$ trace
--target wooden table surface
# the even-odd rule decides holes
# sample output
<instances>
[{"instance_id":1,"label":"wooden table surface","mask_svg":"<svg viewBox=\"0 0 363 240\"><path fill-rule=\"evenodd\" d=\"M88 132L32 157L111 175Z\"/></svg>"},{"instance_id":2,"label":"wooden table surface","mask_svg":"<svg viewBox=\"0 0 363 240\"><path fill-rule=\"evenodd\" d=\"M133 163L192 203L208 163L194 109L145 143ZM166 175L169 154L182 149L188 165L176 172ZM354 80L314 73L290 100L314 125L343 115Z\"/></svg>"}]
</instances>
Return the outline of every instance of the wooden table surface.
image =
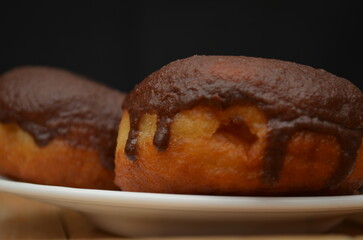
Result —
<instances>
[{"instance_id":1,"label":"wooden table surface","mask_svg":"<svg viewBox=\"0 0 363 240\"><path fill-rule=\"evenodd\" d=\"M95 228L81 215L74 211L63 209L26 199L11 194L0 193L0 240L4 239L8 240L15 239L109 239L126 239L125 237L115 236L99 230ZM293 236L251 236L229 237L213 237L213 240L219 240L223 239L234 240L240 239L247 240L286 240L290 239L297 240L331 240L346 240L348 239L363 240L363 214L351 217L329 232L321 235L311 235L303 236L299 235ZM210 239L210 237L185 237L181 238L173 238L180 240L193 240Z\"/></svg>"}]
</instances>

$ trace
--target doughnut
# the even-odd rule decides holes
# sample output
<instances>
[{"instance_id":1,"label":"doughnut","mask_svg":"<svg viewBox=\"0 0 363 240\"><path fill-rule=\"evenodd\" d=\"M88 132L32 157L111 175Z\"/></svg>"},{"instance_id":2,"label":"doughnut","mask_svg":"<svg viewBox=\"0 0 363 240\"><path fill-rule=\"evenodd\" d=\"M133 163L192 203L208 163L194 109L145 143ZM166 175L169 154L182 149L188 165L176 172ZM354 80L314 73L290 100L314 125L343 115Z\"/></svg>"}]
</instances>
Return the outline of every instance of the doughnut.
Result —
<instances>
[{"instance_id":1,"label":"doughnut","mask_svg":"<svg viewBox=\"0 0 363 240\"><path fill-rule=\"evenodd\" d=\"M150 75L134 88L123 103L123 114L119 129L115 160L116 185L126 191L187 194L270 196L303 196L356 194L363 185L363 93L347 80L336 76L323 70L287 61L239 56L194 56L173 62Z\"/></svg>"},{"instance_id":2,"label":"doughnut","mask_svg":"<svg viewBox=\"0 0 363 240\"><path fill-rule=\"evenodd\" d=\"M0 76L0 174L16 180L40 184L82 188L105 189L119 189L114 183L114 153L116 146L118 127L122 115L121 104L125 95L120 92L91 81L86 78L65 70L50 67L36 66L25 66L13 69Z\"/></svg>"}]
</instances>

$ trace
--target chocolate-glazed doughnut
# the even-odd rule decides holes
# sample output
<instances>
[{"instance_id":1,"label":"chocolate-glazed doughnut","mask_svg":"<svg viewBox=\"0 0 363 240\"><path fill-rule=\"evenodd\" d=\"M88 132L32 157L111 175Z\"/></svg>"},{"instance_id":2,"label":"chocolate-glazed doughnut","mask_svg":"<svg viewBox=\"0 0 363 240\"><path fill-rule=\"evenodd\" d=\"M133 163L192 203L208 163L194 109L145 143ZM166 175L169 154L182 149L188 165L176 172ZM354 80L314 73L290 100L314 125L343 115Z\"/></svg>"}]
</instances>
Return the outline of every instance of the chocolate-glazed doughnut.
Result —
<instances>
[{"instance_id":1,"label":"chocolate-glazed doughnut","mask_svg":"<svg viewBox=\"0 0 363 240\"><path fill-rule=\"evenodd\" d=\"M353 193L363 184L362 155L363 117L363 93L347 80L322 70L299 64L277 60L247 57L227 56L195 56L173 62L150 75L136 87L125 100L123 106L125 112L121 122L116 157L116 184L125 190L136 191L213 194L263 195L299 195L342 194Z\"/></svg>"},{"instance_id":2,"label":"chocolate-glazed doughnut","mask_svg":"<svg viewBox=\"0 0 363 240\"><path fill-rule=\"evenodd\" d=\"M89 80L83 77L65 70L48 67L16 67L0 76L0 152L2 156L0 160L0 173L9 177L30 182L45 184L87 188L116 189L113 183L114 155L118 126L122 113L120 107L125 95L121 93Z\"/></svg>"}]
</instances>

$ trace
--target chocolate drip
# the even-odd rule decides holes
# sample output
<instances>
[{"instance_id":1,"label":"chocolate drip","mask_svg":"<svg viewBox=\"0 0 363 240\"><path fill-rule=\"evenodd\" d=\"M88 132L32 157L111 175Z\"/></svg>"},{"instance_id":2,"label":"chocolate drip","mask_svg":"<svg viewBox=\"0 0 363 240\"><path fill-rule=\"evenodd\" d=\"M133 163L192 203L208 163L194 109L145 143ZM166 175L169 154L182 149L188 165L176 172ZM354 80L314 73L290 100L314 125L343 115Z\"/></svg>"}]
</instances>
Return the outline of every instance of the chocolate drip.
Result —
<instances>
[{"instance_id":1,"label":"chocolate drip","mask_svg":"<svg viewBox=\"0 0 363 240\"><path fill-rule=\"evenodd\" d=\"M171 117L164 116L163 117L158 119L157 128L157 129L154 136L153 143L156 148L159 152L161 152L167 149L169 143L170 137L170 125L172 121ZM130 129L125 147L125 153L129 159L129 160L134 161L136 160L137 156L137 152L136 145L137 147L138 127L140 119L131 115L130 116Z\"/></svg>"},{"instance_id":2,"label":"chocolate drip","mask_svg":"<svg viewBox=\"0 0 363 240\"><path fill-rule=\"evenodd\" d=\"M331 188L338 186L349 174L354 164L363 134L363 93L347 80L333 75L323 70L294 63L268 59L227 56L196 56L173 62L152 74L137 86L128 96L123 104L123 108L129 111L132 123L128 141L125 146L125 150L130 159L136 159L137 155L136 147L137 129L140 118L146 113L156 113L158 118L157 130L154 137L154 145L160 151L167 149L170 136L170 123L174 116L180 111L191 108L199 104L205 104L223 109L233 105L241 105L252 104L264 112L268 121L268 142L264 155L264 164L263 178L266 182L273 183L278 181L288 143L293 134L302 130L308 130L335 135L341 147L340 165L337 171L326 185Z\"/></svg>"},{"instance_id":3,"label":"chocolate drip","mask_svg":"<svg viewBox=\"0 0 363 240\"><path fill-rule=\"evenodd\" d=\"M274 129L268 133L267 139L268 143L264 155L264 170L263 179L266 184L272 184L279 180L279 174L282 168L283 164L283 160L285 155L285 151L287 147L287 144L291 137L291 130L284 129Z\"/></svg>"},{"instance_id":4,"label":"chocolate drip","mask_svg":"<svg viewBox=\"0 0 363 240\"><path fill-rule=\"evenodd\" d=\"M157 149L157 150L161 152L167 149L169 143L170 137L170 125L172 121L171 118L167 117L168 116L164 116L158 119L157 129L155 133L153 141L154 145Z\"/></svg>"},{"instance_id":5,"label":"chocolate drip","mask_svg":"<svg viewBox=\"0 0 363 240\"><path fill-rule=\"evenodd\" d=\"M136 146L137 142L138 132L139 119L136 118L131 115L130 116L130 130L128 136L128 138L126 143L125 152L129 159L132 161L136 160Z\"/></svg>"},{"instance_id":6,"label":"chocolate drip","mask_svg":"<svg viewBox=\"0 0 363 240\"><path fill-rule=\"evenodd\" d=\"M336 172L334 173L332 177L327 183L327 187L330 189L337 187L351 172L354 166L358 151L361 144L361 140L363 136L363 130L355 130L347 129L341 126L332 123L319 121L318 119L311 119L307 117L301 117L288 123L274 120L270 120L268 128L272 130L268 134L268 142L264 157L264 181L268 184L272 184L278 181L280 172L282 168L284 158L287 146L293 134L299 131L307 130L337 136L337 140L341 147L340 154L340 162Z\"/></svg>"},{"instance_id":7,"label":"chocolate drip","mask_svg":"<svg viewBox=\"0 0 363 240\"><path fill-rule=\"evenodd\" d=\"M100 157L101 164L112 170L114 166L114 151L116 144L118 125L122 114L121 110L118 106L122 103L125 95L121 93L91 81L85 78L67 71L48 67L20 67L12 70L0 76L0 122L16 124L31 135L38 146L45 146L51 141L56 138L60 138L66 141L71 145L82 149L92 148L96 149Z\"/></svg>"}]
</instances>

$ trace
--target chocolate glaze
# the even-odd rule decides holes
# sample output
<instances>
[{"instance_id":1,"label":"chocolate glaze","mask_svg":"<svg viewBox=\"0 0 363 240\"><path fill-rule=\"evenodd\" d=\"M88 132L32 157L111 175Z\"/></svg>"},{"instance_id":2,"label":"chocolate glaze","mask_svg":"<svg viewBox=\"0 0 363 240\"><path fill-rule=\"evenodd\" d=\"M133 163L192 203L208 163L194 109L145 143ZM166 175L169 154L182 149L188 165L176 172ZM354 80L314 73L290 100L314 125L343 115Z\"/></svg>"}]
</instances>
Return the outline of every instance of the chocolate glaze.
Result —
<instances>
[{"instance_id":1,"label":"chocolate glaze","mask_svg":"<svg viewBox=\"0 0 363 240\"><path fill-rule=\"evenodd\" d=\"M138 132L138 126L141 116L146 113L156 113L158 117L157 129L154 138L154 145L161 152L168 147L170 136L170 124L174 116L182 110L191 108L199 104L206 104L222 109L232 105L253 104L265 113L268 120L267 146L265 150L263 178L266 183L272 184L278 181L287 145L292 135L296 132L302 130L308 130L335 135L341 146L340 166L326 185L330 188L337 187L350 173L353 167L363 134L363 97L362 92L347 80L336 76L323 70L286 61L248 57L226 56L195 56L173 62L152 74L133 89L124 102L123 108L128 110L130 114L131 127L125 148L125 152L131 160L135 160L137 156L136 148Z\"/></svg>"},{"instance_id":2,"label":"chocolate glaze","mask_svg":"<svg viewBox=\"0 0 363 240\"><path fill-rule=\"evenodd\" d=\"M120 107L125 95L117 91L91 81L83 77L64 70L48 67L21 67L12 70L0 76L0 122L5 123L14 123L20 126L24 130L31 134L39 146L46 146L53 138L60 138L65 140L73 146L84 148L95 148L99 153L102 164L107 168L112 169L114 165L114 151L116 144L118 126L122 113Z\"/></svg>"}]
</instances>

